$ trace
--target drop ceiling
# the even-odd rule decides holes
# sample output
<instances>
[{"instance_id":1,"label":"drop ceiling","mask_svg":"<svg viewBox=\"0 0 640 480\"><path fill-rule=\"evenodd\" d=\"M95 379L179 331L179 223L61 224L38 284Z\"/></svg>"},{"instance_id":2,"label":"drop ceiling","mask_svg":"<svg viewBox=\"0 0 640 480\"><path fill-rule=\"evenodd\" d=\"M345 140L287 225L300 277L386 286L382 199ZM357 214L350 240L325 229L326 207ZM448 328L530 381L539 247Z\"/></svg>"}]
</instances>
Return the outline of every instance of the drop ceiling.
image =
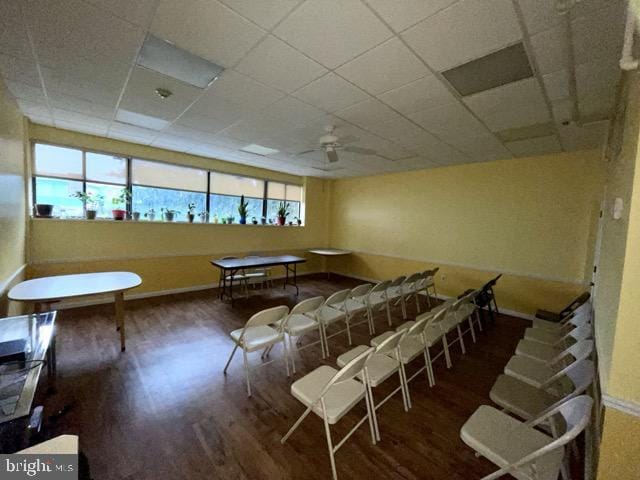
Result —
<instances>
[{"instance_id":1,"label":"drop ceiling","mask_svg":"<svg viewBox=\"0 0 640 480\"><path fill-rule=\"evenodd\" d=\"M24 114L35 123L302 175L325 177L359 176L592 148L603 145L620 75L617 63L622 45L626 6L623 0L581 0L566 17L555 14L555 0L136 0L7 0L0 2L0 75ZM144 41L149 33L226 70L204 90L136 65ZM483 69L457 68L483 58L510 58L492 54L522 43L533 74L491 89L463 96L447 81L446 71L455 71L460 84L479 84L459 76ZM335 125L338 135L351 137L353 146L377 151L377 156L340 151L340 161L329 165L321 151L296 155L313 148L327 125ZM267 148L265 156L241 150L251 145ZM174 93L165 100L154 93L158 87ZM570 87L572 77L576 81L575 95Z\"/></svg>"}]
</instances>

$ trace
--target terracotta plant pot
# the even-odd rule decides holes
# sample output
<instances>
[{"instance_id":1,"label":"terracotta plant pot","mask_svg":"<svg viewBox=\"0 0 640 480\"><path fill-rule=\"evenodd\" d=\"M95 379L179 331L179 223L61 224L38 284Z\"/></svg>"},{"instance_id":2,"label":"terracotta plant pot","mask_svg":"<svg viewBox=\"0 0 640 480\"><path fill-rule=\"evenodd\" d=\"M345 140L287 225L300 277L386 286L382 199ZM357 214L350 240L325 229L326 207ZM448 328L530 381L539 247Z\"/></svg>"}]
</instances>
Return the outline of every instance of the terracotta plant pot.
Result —
<instances>
[{"instance_id":1,"label":"terracotta plant pot","mask_svg":"<svg viewBox=\"0 0 640 480\"><path fill-rule=\"evenodd\" d=\"M91 220L95 220L97 215L97 211L95 210L86 210L86 219Z\"/></svg>"},{"instance_id":2,"label":"terracotta plant pot","mask_svg":"<svg viewBox=\"0 0 640 480\"><path fill-rule=\"evenodd\" d=\"M284 226L286 222L286 217L282 216L278 216L277 219L277 224L281 226Z\"/></svg>"},{"instance_id":3,"label":"terracotta plant pot","mask_svg":"<svg viewBox=\"0 0 640 480\"><path fill-rule=\"evenodd\" d=\"M126 216L126 210L119 209L116 209L112 210L112 215L114 220L124 220Z\"/></svg>"}]
</instances>

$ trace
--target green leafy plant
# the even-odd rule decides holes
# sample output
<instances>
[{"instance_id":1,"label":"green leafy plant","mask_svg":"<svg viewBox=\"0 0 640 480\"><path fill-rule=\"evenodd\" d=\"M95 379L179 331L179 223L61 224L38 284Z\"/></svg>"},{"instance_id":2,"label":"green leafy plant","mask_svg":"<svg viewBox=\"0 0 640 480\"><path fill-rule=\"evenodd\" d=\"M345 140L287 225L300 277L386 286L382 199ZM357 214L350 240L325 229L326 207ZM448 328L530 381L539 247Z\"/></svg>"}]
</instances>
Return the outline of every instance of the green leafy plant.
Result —
<instances>
[{"instance_id":1,"label":"green leafy plant","mask_svg":"<svg viewBox=\"0 0 640 480\"><path fill-rule=\"evenodd\" d=\"M280 217L286 218L290 213L290 204L287 202L281 201L278 206L277 214L279 218Z\"/></svg>"},{"instance_id":2,"label":"green leafy plant","mask_svg":"<svg viewBox=\"0 0 640 480\"><path fill-rule=\"evenodd\" d=\"M104 196L100 194L95 195L91 193L87 193L82 191L77 191L70 195L70 196L78 199L82 202L85 207L89 206L89 209L96 209L103 205L104 200Z\"/></svg>"},{"instance_id":3,"label":"green leafy plant","mask_svg":"<svg viewBox=\"0 0 640 480\"><path fill-rule=\"evenodd\" d=\"M122 207L126 206L126 201L130 198L130 194L128 190L126 188L122 188L124 189L121 189L120 193L112 198L112 204L114 208L115 209L119 209L117 208L122 206Z\"/></svg>"},{"instance_id":4,"label":"green leafy plant","mask_svg":"<svg viewBox=\"0 0 640 480\"><path fill-rule=\"evenodd\" d=\"M195 216L196 205L194 202L190 202L192 203L189 203L187 209L189 214L194 214Z\"/></svg>"},{"instance_id":5,"label":"green leafy plant","mask_svg":"<svg viewBox=\"0 0 640 480\"><path fill-rule=\"evenodd\" d=\"M177 210L165 208L161 208L161 212L164 214L171 214L175 215L176 214L180 214L181 212Z\"/></svg>"},{"instance_id":6,"label":"green leafy plant","mask_svg":"<svg viewBox=\"0 0 640 480\"><path fill-rule=\"evenodd\" d=\"M156 212L154 208L150 208L144 213L144 217L155 217Z\"/></svg>"},{"instance_id":7,"label":"green leafy plant","mask_svg":"<svg viewBox=\"0 0 640 480\"><path fill-rule=\"evenodd\" d=\"M245 199L244 195L242 195L240 201L240 203L238 207L238 212L241 219L245 219L248 215L249 211L249 205L248 201L245 201Z\"/></svg>"}]
</instances>

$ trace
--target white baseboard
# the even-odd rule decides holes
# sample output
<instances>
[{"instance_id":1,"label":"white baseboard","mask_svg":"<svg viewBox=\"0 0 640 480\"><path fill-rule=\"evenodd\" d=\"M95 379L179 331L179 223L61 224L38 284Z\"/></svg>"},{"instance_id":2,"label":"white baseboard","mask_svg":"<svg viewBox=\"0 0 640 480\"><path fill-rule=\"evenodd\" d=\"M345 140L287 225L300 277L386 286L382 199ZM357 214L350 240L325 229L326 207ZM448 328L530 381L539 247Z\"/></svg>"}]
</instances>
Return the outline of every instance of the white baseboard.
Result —
<instances>
[{"instance_id":1,"label":"white baseboard","mask_svg":"<svg viewBox=\"0 0 640 480\"><path fill-rule=\"evenodd\" d=\"M615 409L622 412L636 417L640 417L640 404L630 401L623 400L613 396L607 394L603 394L602 397L603 403L606 407Z\"/></svg>"},{"instance_id":2,"label":"white baseboard","mask_svg":"<svg viewBox=\"0 0 640 480\"><path fill-rule=\"evenodd\" d=\"M207 290L217 290L217 284L197 285L179 288L137 293L124 293L125 301L141 299L178 294ZM56 310L62 310L89 306L107 304L115 302L113 296L97 296L93 297L87 297L83 299L70 300L60 302L54 305ZM303 273L298 273L297 277L310 275L323 272L305 272ZM280 280L285 278L285 275L271 277L274 280Z\"/></svg>"},{"instance_id":3,"label":"white baseboard","mask_svg":"<svg viewBox=\"0 0 640 480\"><path fill-rule=\"evenodd\" d=\"M500 313L531 321L536 317L534 315L521 312L514 310L499 307ZM371 283L378 283L378 280L374 279L350 274L348 275L337 272L330 272L333 274L340 275ZM437 294L436 297L441 300L447 300L453 297L441 294Z\"/></svg>"}]
</instances>

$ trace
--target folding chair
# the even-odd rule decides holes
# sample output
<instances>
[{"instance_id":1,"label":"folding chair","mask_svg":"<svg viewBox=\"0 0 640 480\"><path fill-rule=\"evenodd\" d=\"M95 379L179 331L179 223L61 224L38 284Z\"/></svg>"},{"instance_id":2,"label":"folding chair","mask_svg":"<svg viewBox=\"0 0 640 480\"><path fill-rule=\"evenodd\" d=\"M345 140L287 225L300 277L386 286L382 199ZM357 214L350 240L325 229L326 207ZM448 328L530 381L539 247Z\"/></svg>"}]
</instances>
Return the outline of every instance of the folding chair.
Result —
<instances>
[{"instance_id":1,"label":"folding chair","mask_svg":"<svg viewBox=\"0 0 640 480\"><path fill-rule=\"evenodd\" d=\"M248 396L251 396L250 375L250 370L247 359L247 353L249 353L267 348L281 342L284 349L284 357L286 365L287 375L290 376L289 365L289 358L288 351L283 329L285 325L286 317L289 311L288 306L277 306L259 312L253 315L247 322L244 327L231 332L230 337L235 344L223 371L225 375L232 359L238 347L243 350L244 366ZM271 327L273 324L280 325L276 328ZM270 362L260 365L263 366Z\"/></svg>"},{"instance_id":2,"label":"folding chair","mask_svg":"<svg viewBox=\"0 0 640 480\"><path fill-rule=\"evenodd\" d=\"M321 323L315 318L306 314L315 312L324 304L324 298L320 296L304 300L295 305L284 321L284 330L289 337L289 350L291 354L291 361L293 369L293 373L296 373L295 361L293 353L293 345L292 338L297 336L299 342L301 337L313 331L317 331L319 335L319 341L321 346L322 358L326 358L326 352ZM302 347L298 347L298 351L304 348L314 345L319 342L314 342Z\"/></svg>"},{"instance_id":3,"label":"folding chair","mask_svg":"<svg viewBox=\"0 0 640 480\"><path fill-rule=\"evenodd\" d=\"M528 422L524 423L507 414L487 405L481 405L463 426L460 432L461 439L476 452L498 466L499 470L482 478L482 480L494 480L509 474L520 480L557 480L559 472L568 479L568 471L565 460L566 456L565 447L579 435L587 426L590 420L593 401L588 395L581 395L571 399ZM541 432L534 427L546 421L553 422L553 437ZM559 416L564 422L558 422L554 416ZM558 423L563 423L563 429Z\"/></svg>"},{"instance_id":4,"label":"folding chair","mask_svg":"<svg viewBox=\"0 0 640 480\"><path fill-rule=\"evenodd\" d=\"M569 322L560 329L552 330L541 328L528 327L525 331L524 338L528 340L549 345L555 345L569 338L573 330L584 325L588 325L590 328L590 316L585 314L571 318Z\"/></svg>"},{"instance_id":5,"label":"folding chair","mask_svg":"<svg viewBox=\"0 0 640 480\"><path fill-rule=\"evenodd\" d=\"M343 332L342 330L331 335L327 335L327 328L331 325L340 321L345 321L346 329L349 345L351 345L352 341L350 331L350 318L344 308L344 304L352 291L348 289L344 289L333 294L326 299L323 305L314 311L310 311L303 313L318 322L321 328L321 334L324 341L324 352L327 357L329 354L329 348L328 339Z\"/></svg>"},{"instance_id":6,"label":"folding chair","mask_svg":"<svg viewBox=\"0 0 640 480\"><path fill-rule=\"evenodd\" d=\"M401 290L404 300L405 308L412 296L415 298L417 313L421 313L419 298L418 289L418 283L422 277L422 273L415 273L408 276L402 284L401 286Z\"/></svg>"},{"instance_id":7,"label":"folding chair","mask_svg":"<svg viewBox=\"0 0 640 480\"><path fill-rule=\"evenodd\" d=\"M404 298L402 292L401 286L407 277L403 276L399 276L390 283L387 289L387 298L390 303L395 301L394 306L401 305L401 308L403 319L407 319L406 308L404 302Z\"/></svg>"},{"instance_id":8,"label":"folding chair","mask_svg":"<svg viewBox=\"0 0 640 480\"><path fill-rule=\"evenodd\" d=\"M333 480L337 480L337 474L334 456L336 452L357 429L368 419L369 423L372 442L376 443L375 429L373 422L373 411L365 385L353 378L362 373L368 359L373 352L374 348L369 348L353 359L338 371L332 367L324 365L319 367L292 384L291 389L291 394L307 407L305 411L280 441L283 445L311 411L323 419L331 464ZM331 435L330 426L335 424L356 405L364 398L367 409L367 416L358 423L334 447Z\"/></svg>"},{"instance_id":9,"label":"folding chair","mask_svg":"<svg viewBox=\"0 0 640 480\"><path fill-rule=\"evenodd\" d=\"M369 327L369 333L372 334L371 320L369 315L369 311L366 299L367 295L372 288L372 284L363 284L352 289L349 294L340 307L347 315L350 322L354 319L356 315L363 313ZM353 326L361 324L357 323Z\"/></svg>"},{"instance_id":10,"label":"folding chair","mask_svg":"<svg viewBox=\"0 0 640 480\"><path fill-rule=\"evenodd\" d=\"M586 302L571 313L567 315L560 321L556 322L534 318L532 322L532 327L552 331L556 331L560 330L573 320L572 319L584 316L591 318L592 314L590 302Z\"/></svg>"},{"instance_id":11,"label":"folding chair","mask_svg":"<svg viewBox=\"0 0 640 480\"><path fill-rule=\"evenodd\" d=\"M233 275L220 276L219 281L218 289L221 290L223 283L223 279L229 282L237 282L243 286L245 293L245 297L248 298L249 296L249 292L247 279L243 269L242 273L237 273ZM235 256L226 256L221 258L221 260L234 260L240 258Z\"/></svg>"},{"instance_id":12,"label":"folding chair","mask_svg":"<svg viewBox=\"0 0 640 480\"><path fill-rule=\"evenodd\" d=\"M526 339L523 339L518 343L515 354L526 357L542 362L547 362L551 361L569 347L581 340L592 338L592 328L590 324L585 324L569 332L567 336L562 338L552 345L542 343Z\"/></svg>"},{"instance_id":13,"label":"folding chair","mask_svg":"<svg viewBox=\"0 0 640 480\"><path fill-rule=\"evenodd\" d=\"M559 312L552 312L544 310L538 310L535 315L535 317L544 320L555 322L561 321L563 319L589 300L590 296L590 292L584 292L577 297L573 300L564 308Z\"/></svg>"},{"instance_id":14,"label":"folding chair","mask_svg":"<svg viewBox=\"0 0 640 480\"><path fill-rule=\"evenodd\" d=\"M375 334L374 314L378 311L386 310L386 313L389 326L393 325L392 324L389 304L387 296L387 290L391 282L390 280L380 282L372 287L366 295L365 297L365 301L368 311L367 315L369 320L371 333Z\"/></svg>"}]
</instances>

